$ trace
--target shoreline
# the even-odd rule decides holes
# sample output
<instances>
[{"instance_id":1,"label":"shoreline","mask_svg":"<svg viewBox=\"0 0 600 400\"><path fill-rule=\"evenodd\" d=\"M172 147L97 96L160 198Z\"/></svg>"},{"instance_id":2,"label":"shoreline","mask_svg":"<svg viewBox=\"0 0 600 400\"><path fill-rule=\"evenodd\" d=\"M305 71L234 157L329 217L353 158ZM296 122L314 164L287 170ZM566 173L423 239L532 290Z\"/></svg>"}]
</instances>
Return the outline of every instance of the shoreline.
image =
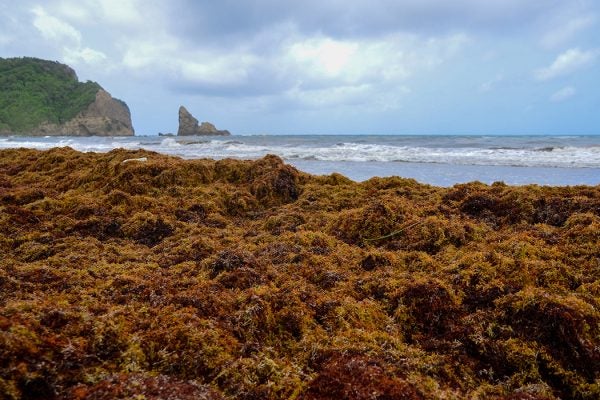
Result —
<instances>
[{"instance_id":1,"label":"shoreline","mask_svg":"<svg viewBox=\"0 0 600 400\"><path fill-rule=\"evenodd\" d=\"M577 137L570 140L554 137L538 137L530 136L522 138L490 137L484 138L440 136L436 137L362 136L262 136L250 137L237 135L226 138L218 137L186 137L182 138L146 137L83 138L67 137L0 139L0 148L16 148L21 147L43 149L68 146L80 151L107 152L120 147L131 150L144 149L187 159L223 159L227 158L255 160L270 154L278 155L288 163L312 174L323 175L338 172L356 181L363 181L373 177L405 176L426 184L448 187L457 184L478 181L488 184L498 181L513 185L537 184L553 186L600 185L600 137Z\"/></svg>"},{"instance_id":2,"label":"shoreline","mask_svg":"<svg viewBox=\"0 0 600 400\"><path fill-rule=\"evenodd\" d=\"M420 183L443 187L451 187L455 185L478 181L490 185L496 182L503 182L512 186L538 185L563 187L570 186L593 186L600 185L600 168L585 168L543 167L521 166L483 165L462 165L439 163L396 162L391 168L389 163L367 162L339 162L335 164L335 171L357 182L365 181L373 177L387 177L398 176L415 179ZM291 160L286 160L286 162L308 173L315 174L332 173L332 167L330 162ZM382 176L385 172L388 176Z\"/></svg>"}]
</instances>

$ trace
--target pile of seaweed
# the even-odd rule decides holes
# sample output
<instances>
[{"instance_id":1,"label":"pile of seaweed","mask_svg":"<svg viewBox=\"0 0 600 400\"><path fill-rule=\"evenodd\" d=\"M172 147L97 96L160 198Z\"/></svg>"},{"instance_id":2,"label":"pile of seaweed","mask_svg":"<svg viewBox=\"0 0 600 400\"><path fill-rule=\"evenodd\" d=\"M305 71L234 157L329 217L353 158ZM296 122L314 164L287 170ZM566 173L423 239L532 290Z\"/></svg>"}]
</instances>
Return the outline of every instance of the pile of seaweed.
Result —
<instances>
[{"instance_id":1,"label":"pile of seaweed","mask_svg":"<svg viewBox=\"0 0 600 400\"><path fill-rule=\"evenodd\" d=\"M0 398L5 399L401 399L600 399L600 187L488 186L477 182L442 189L395 177L356 183L338 174L317 177L302 173L272 155L255 161L221 160L183 160L150 152L118 150L103 154L82 153L66 148L43 151L21 149L0 151Z\"/></svg>"}]
</instances>

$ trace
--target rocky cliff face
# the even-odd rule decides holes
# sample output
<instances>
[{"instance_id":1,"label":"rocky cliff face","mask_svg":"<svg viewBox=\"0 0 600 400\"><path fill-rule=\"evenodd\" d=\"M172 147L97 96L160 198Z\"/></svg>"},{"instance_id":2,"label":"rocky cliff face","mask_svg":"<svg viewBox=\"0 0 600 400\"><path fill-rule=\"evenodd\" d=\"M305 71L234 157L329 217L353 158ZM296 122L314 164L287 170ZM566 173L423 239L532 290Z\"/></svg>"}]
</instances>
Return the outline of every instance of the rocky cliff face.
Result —
<instances>
[{"instance_id":1,"label":"rocky cliff face","mask_svg":"<svg viewBox=\"0 0 600 400\"><path fill-rule=\"evenodd\" d=\"M93 135L104 136L129 136L134 134L129 109L125 103L114 98L97 83L92 81L80 82L75 71L67 65L58 62L29 57L0 58L0 136L11 135L50 135L83 136Z\"/></svg>"},{"instance_id":2,"label":"rocky cliff face","mask_svg":"<svg viewBox=\"0 0 600 400\"><path fill-rule=\"evenodd\" d=\"M180 136L207 135L218 135L225 136L230 135L230 132L226 130L219 130L212 124L208 122L202 122L199 126L199 122L183 105L179 109L179 126L177 135Z\"/></svg>"},{"instance_id":3,"label":"rocky cliff face","mask_svg":"<svg viewBox=\"0 0 600 400\"><path fill-rule=\"evenodd\" d=\"M95 101L74 118L63 124L56 124L44 123L30 133L32 135L38 135L43 136L47 135L64 136L130 136L134 135L134 130L132 125L130 112L127 104L120 100L113 98L109 93L101 89L97 92Z\"/></svg>"}]
</instances>

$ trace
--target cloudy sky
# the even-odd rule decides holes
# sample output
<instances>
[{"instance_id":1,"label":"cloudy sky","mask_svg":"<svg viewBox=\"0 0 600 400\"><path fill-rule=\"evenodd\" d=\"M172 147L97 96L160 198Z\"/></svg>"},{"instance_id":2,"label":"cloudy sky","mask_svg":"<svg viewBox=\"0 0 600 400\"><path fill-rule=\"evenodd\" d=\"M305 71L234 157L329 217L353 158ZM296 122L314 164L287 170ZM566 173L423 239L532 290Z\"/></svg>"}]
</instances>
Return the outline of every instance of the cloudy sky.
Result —
<instances>
[{"instance_id":1,"label":"cloudy sky","mask_svg":"<svg viewBox=\"0 0 600 400\"><path fill-rule=\"evenodd\" d=\"M75 68L81 80L93 80L129 104L137 134L177 131L177 107L183 104L200 120L208 120L234 133L319 134L600 134L600 1L594 0L171 0L0 0L0 57L32 56L64 62Z\"/></svg>"}]
</instances>

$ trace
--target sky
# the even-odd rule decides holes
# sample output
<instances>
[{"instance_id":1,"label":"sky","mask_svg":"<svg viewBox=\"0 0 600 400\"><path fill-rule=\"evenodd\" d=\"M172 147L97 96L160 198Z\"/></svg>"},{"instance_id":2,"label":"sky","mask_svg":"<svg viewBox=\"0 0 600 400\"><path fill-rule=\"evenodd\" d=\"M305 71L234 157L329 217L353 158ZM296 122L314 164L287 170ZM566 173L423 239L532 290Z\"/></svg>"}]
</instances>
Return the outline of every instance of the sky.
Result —
<instances>
[{"instance_id":1,"label":"sky","mask_svg":"<svg viewBox=\"0 0 600 400\"><path fill-rule=\"evenodd\" d=\"M35 57L67 63L75 69L81 81L93 80L129 105L137 135L150 135L177 131L179 105L183 105L199 119L240 134L600 134L600 0L172 0L0 0L0 57Z\"/></svg>"}]
</instances>

